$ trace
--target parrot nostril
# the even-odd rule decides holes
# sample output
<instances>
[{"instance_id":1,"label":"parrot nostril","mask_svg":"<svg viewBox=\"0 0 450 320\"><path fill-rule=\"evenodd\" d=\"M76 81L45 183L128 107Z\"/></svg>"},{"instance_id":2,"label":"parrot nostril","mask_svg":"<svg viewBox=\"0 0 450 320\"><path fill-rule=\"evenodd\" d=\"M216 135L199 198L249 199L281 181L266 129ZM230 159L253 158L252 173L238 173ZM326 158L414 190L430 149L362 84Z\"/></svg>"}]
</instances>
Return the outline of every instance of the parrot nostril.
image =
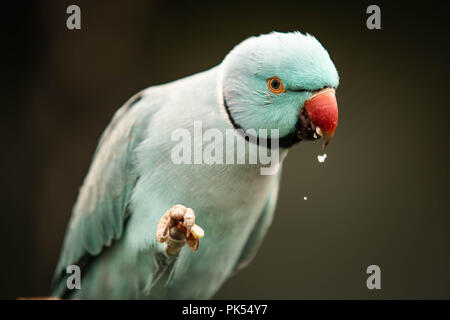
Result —
<instances>
[{"instance_id":1,"label":"parrot nostril","mask_svg":"<svg viewBox=\"0 0 450 320\"><path fill-rule=\"evenodd\" d=\"M335 89L328 86L324 86L319 89L315 90L312 93L312 97L311 95L310 99L319 93L322 93L326 91L333 91L334 93Z\"/></svg>"}]
</instances>

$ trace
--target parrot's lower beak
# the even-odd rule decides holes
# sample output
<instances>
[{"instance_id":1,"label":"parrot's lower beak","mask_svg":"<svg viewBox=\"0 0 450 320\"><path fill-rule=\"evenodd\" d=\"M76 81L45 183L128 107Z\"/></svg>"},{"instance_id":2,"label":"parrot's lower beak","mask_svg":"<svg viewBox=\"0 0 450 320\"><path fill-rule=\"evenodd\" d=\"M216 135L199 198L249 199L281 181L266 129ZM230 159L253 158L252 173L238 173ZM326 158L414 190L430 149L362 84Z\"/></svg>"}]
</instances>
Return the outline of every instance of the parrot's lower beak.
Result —
<instances>
[{"instance_id":1,"label":"parrot's lower beak","mask_svg":"<svg viewBox=\"0 0 450 320\"><path fill-rule=\"evenodd\" d=\"M332 88L324 88L324 89L314 92L312 96L305 102L304 107L309 118L315 126L315 130L317 134L323 137L323 148L325 148L333 136L338 123L338 112L337 103L335 95L335 90Z\"/></svg>"}]
</instances>

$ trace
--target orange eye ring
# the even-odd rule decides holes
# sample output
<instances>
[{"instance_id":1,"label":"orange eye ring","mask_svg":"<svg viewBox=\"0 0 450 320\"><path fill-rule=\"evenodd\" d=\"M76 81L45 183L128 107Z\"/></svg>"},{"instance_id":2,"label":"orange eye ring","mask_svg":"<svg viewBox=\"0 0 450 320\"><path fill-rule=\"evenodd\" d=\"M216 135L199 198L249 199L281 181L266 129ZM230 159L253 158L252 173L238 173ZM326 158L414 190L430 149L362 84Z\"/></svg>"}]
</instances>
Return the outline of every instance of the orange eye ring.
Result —
<instances>
[{"instance_id":1,"label":"orange eye ring","mask_svg":"<svg viewBox=\"0 0 450 320\"><path fill-rule=\"evenodd\" d=\"M267 81L267 85L270 90L274 93L279 94L285 91L285 89L283 83L280 78L279 78L275 76L270 78Z\"/></svg>"}]
</instances>

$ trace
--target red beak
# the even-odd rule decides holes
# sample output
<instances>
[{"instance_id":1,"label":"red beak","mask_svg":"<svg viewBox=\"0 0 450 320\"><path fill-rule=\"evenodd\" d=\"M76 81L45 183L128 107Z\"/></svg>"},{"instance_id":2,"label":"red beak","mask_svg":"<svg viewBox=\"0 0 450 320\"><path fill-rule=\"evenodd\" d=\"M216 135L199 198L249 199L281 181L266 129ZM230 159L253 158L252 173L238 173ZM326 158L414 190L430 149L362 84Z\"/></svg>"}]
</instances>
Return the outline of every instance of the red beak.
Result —
<instances>
[{"instance_id":1,"label":"red beak","mask_svg":"<svg viewBox=\"0 0 450 320\"><path fill-rule=\"evenodd\" d=\"M331 88L325 88L316 92L305 103L305 107L307 114L316 127L316 132L323 137L323 148L325 148L333 136L338 123L338 112L337 103L335 95L335 90Z\"/></svg>"}]
</instances>

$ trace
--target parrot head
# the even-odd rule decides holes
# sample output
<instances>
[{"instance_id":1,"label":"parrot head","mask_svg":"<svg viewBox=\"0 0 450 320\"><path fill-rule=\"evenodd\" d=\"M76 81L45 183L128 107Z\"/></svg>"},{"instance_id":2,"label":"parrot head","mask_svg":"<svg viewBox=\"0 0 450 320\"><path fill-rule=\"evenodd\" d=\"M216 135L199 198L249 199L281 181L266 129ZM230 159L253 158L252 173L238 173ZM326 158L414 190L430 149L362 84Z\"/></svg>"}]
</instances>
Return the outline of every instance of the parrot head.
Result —
<instances>
[{"instance_id":1,"label":"parrot head","mask_svg":"<svg viewBox=\"0 0 450 320\"><path fill-rule=\"evenodd\" d=\"M230 119L234 126L245 130L250 129L266 129L270 138L270 129L278 129L280 147L289 147L302 140L316 140L323 136L323 148L327 145L335 131L338 119L338 112L335 91L339 83L339 77L336 69L327 52L317 39L308 34L304 35L299 32L287 33L273 32L269 34L249 38L237 45L226 57L223 63L223 72L221 82L224 104Z\"/></svg>"}]
</instances>

